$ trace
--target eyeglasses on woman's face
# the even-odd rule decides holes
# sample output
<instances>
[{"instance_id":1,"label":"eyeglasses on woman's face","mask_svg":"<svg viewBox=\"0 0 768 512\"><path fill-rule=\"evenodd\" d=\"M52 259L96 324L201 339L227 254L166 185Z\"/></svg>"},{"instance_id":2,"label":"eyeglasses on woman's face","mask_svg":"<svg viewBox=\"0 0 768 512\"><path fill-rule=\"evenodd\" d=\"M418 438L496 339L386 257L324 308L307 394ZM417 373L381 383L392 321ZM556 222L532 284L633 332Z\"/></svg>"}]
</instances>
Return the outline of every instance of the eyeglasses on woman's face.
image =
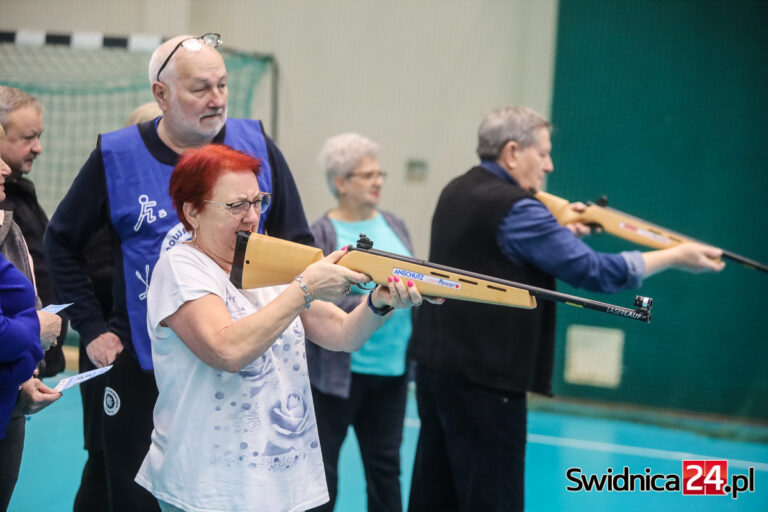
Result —
<instances>
[{"instance_id":1,"label":"eyeglasses on woman's face","mask_svg":"<svg viewBox=\"0 0 768 512\"><path fill-rule=\"evenodd\" d=\"M369 181L375 179L381 178L382 180L387 178L387 171L375 170L370 171L358 171L350 173L345 176L348 178L357 177L365 181Z\"/></svg>"},{"instance_id":2,"label":"eyeglasses on woman's face","mask_svg":"<svg viewBox=\"0 0 768 512\"><path fill-rule=\"evenodd\" d=\"M204 200L204 202L219 205L228 208L229 212L237 216L246 214L252 205L259 214L265 214L271 204L271 193L261 193L257 198L252 201L246 200L241 200L230 203L224 203L208 200Z\"/></svg>"}]
</instances>

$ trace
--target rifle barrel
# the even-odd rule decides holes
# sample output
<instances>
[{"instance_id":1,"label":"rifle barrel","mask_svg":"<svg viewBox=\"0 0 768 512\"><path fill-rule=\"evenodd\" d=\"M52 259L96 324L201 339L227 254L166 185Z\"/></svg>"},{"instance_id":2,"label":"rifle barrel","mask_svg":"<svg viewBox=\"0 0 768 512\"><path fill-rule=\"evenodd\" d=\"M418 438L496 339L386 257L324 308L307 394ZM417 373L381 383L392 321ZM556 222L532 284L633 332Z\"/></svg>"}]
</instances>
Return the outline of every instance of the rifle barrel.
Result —
<instances>
[{"instance_id":1,"label":"rifle barrel","mask_svg":"<svg viewBox=\"0 0 768 512\"><path fill-rule=\"evenodd\" d=\"M657 229L660 235L666 237L673 239L677 238L677 242L689 241L713 247L715 246L706 242L676 232L633 216L612 208L606 207L598 207L618 215L626 217L637 222L642 225ZM748 268L768 273L768 265L740 255L730 251L723 250L722 257L739 263Z\"/></svg>"},{"instance_id":2,"label":"rifle barrel","mask_svg":"<svg viewBox=\"0 0 768 512\"><path fill-rule=\"evenodd\" d=\"M729 251L723 251L722 257L735 261L747 267L767 273L768 273L768 265L753 260Z\"/></svg>"},{"instance_id":3,"label":"rifle barrel","mask_svg":"<svg viewBox=\"0 0 768 512\"><path fill-rule=\"evenodd\" d=\"M594 217L601 217L601 211L612 215L609 219L613 220L625 218L636 223L638 227L651 232L644 235L645 241L639 241L637 236L627 236L628 232L622 229L618 230L612 230L608 227L611 223L599 218L589 218L586 223L601 225L600 219L607 225L601 226L607 231L617 236L645 246L660 249L668 248L687 241L694 242L712 247L716 246L677 232L637 217L604 205L593 203L588 203L588 210L593 207ZM748 268L768 273L768 265L723 249L722 257L737 262ZM536 197L557 217L559 211L565 208L563 203L567 204L567 200L544 192L539 192ZM654 244L653 235L661 236L661 241L657 238ZM634 229L631 235L636 235Z\"/></svg>"},{"instance_id":4,"label":"rifle barrel","mask_svg":"<svg viewBox=\"0 0 768 512\"><path fill-rule=\"evenodd\" d=\"M383 251L348 245L348 251L356 250L383 257L407 262L435 269L459 274L469 277L525 290L537 298L563 303L570 306L580 307L650 323L651 317L650 309L652 304L652 299L639 296L635 298L636 305L647 304L647 307L640 307L636 309L627 308L550 290L468 271Z\"/></svg>"}]
</instances>

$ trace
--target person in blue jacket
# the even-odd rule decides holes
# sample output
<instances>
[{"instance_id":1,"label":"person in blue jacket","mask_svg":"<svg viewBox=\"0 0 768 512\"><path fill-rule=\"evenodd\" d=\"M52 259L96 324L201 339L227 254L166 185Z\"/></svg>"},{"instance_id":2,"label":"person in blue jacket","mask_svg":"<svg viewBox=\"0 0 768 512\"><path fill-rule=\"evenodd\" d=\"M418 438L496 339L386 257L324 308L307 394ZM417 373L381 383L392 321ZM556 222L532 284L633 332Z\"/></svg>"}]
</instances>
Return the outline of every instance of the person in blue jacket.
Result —
<instances>
[{"instance_id":1,"label":"person in blue jacket","mask_svg":"<svg viewBox=\"0 0 768 512\"><path fill-rule=\"evenodd\" d=\"M39 341L39 323L35 308L35 293L31 282L0 253L0 438L4 438L11 414L16 405L20 385L30 378L43 354Z\"/></svg>"},{"instance_id":2,"label":"person in blue jacket","mask_svg":"<svg viewBox=\"0 0 768 512\"><path fill-rule=\"evenodd\" d=\"M107 484L105 502L76 504L75 510L146 511L158 510L156 499L133 480L149 447L152 428L152 412L158 393L152 370L151 350L146 323L146 300L152 269L162 253L189 238L172 205L168 190L172 169L185 149L200 147L211 142L225 144L260 159L262 167L258 185L263 192L272 194L274 207L260 219L258 231L289 240L309 244L313 242L296 186L281 152L265 134L259 120L227 119L227 70L217 47L222 43L218 33L199 36L177 36L158 46L149 62L149 77L154 97L163 114L157 119L101 135L94 149L51 219L45 237L47 256L59 301L75 303L68 311L72 324L86 344L87 355L96 366L114 365L105 375L105 386L102 416L104 468ZM85 271L85 249L92 235L105 225L110 229L114 259L113 314L106 322ZM79 495L96 495L87 491L89 467L85 467Z\"/></svg>"},{"instance_id":3,"label":"person in blue jacket","mask_svg":"<svg viewBox=\"0 0 768 512\"><path fill-rule=\"evenodd\" d=\"M43 353L39 339L39 323L35 308L35 293L32 283L0 253L0 451L0 468L4 472L0 479L0 509L5 510L8 504L18 476L18 470L21 459L21 449L15 450L8 443L15 445L20 441L23 447L24 416L16 408L21 385L31 378L39 360L43 358ZM6 441L6 431L9 427L13 435ZM20 428L21 436L15 435Z\"/></svg>"}]
</instances>

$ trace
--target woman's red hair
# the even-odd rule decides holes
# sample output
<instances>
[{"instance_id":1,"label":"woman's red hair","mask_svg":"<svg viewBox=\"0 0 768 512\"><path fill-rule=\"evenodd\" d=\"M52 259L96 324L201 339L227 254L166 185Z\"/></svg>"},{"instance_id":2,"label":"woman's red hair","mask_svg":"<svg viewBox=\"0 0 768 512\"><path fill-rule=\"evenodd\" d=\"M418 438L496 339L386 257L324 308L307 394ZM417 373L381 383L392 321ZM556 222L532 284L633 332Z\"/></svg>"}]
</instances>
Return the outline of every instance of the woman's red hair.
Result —
<instances>
[{"instance_id":1,"label":"woman's red hair","mask_svg":"<svg viewBox=\"0 0 768 512\"><path fill-rule=\"evenodd\" d=\"M213 189L219 178L225 172L253 172L257 177L260 171L260 160L222 144L209 144L202 147L188 150L183 153L175 167L170 178L169 193L171 197L179 219L187 231L191 231L192 227L187 220L183 211L184 202L190 203L198 210L202 210L205 206L204 200L212 198Z\"/></svg>"}]
</instances>

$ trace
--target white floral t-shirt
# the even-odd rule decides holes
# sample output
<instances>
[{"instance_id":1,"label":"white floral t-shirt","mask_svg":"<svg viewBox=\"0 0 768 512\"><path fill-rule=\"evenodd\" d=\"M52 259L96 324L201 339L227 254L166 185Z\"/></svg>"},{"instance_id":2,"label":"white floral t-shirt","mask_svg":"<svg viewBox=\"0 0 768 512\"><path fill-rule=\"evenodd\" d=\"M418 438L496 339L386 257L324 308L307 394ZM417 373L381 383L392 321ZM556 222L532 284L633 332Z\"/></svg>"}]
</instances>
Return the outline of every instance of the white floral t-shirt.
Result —
<instances>
[{"instance_id":1,"label":"white floral t-shirt","mask_svg":"<svg viewBox=\"0 0 768 512\"><path fill-rule=\"evenodd\" d=\"M295 511L308 509L328 501L328 496L307 370L303 325L298 316L266 352L238 373L215 370L198 359L170 328L159 324L186 302L212 293L223 299L234 321L262 308L284 290L284 286L241 291L232 285L227 274L204 254L186 244L164 253L153 270L148 295L148 326L159 396L155 408L151 446L135 480L159 499L188 511Z\"/></svg>"}]
</instances>

